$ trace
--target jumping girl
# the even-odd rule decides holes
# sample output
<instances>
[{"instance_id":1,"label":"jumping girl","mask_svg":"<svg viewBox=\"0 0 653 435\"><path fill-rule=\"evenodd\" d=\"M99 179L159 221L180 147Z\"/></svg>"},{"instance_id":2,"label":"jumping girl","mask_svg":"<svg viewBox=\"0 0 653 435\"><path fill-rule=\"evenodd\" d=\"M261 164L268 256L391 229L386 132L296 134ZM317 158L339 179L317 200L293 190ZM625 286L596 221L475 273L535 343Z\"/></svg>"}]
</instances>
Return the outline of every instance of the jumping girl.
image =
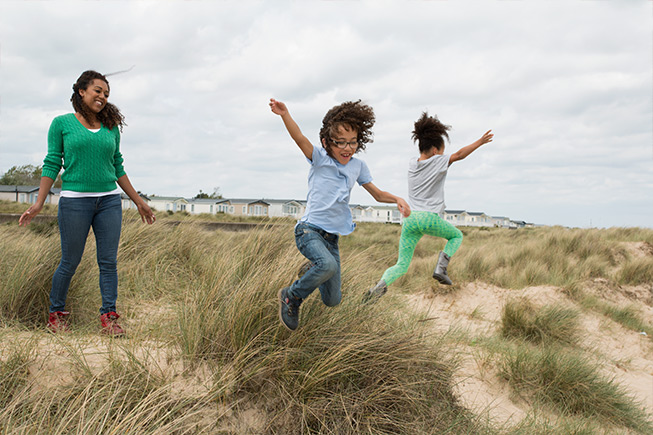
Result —
<instances>
[{"instance_id":1,"label":"jumping girl","mask_svg":"<svg viewBox=\"0 0 653 435\"><path fill-rule=\"evenodd\" d=\"M444 184L449 166L455 162L465 158L481 146L492 141L493 137L491 130L485 133L480 139L450 155L445 154L444 136L449 140L448 131L451 127L441 123L436 116L429 116L425 111L413 126L412 139L418 142L420 154L418 158L410 158L408 173L409 201L412 213L403 220L399 248L398 260L396 264L385 271L380 281L372 288L365 293L363 300L366 302L380 297L387 292L388 286L407 272L417 243L424 234L448 239L444 249L439 255L433 276L440 284L451 285L452 281L447 274L447 267L450 259L461 245L463 237L458 229L440 217L445 208L444 197Z\"/></svg>"},{"instance_id":2,"label":"jumping girl","mask_svg":"<svg viewBox=\"0 0 653 435\"><path fill-rule=\"evenodd\" d=\"M372 182L371 174L365 162L355 158L354 154L365 149L366 144L372 141L371 129L376 119L371 107L360 102L346 102L330 109L324 117L319 135L321 146L317 148L305 137L291 116L284 103L271 98L270 103L271 111L281 117L288 132L311 166L308 178L309 188L306 211L295 227L295 238L298 249L313 264L291 286L283 288L279 291L280 318L286 329L295 330L299 324L299 309L302 302L318 287L323 301L328 307L338 305L341 300L341 276L338 240L340 236L350 234L355 228L349 206L350 192L356 182L368 191L376 201L396 204L403 216L410 216L410 208L403 199L377 188Z\"/></svg>"}]
</instances>

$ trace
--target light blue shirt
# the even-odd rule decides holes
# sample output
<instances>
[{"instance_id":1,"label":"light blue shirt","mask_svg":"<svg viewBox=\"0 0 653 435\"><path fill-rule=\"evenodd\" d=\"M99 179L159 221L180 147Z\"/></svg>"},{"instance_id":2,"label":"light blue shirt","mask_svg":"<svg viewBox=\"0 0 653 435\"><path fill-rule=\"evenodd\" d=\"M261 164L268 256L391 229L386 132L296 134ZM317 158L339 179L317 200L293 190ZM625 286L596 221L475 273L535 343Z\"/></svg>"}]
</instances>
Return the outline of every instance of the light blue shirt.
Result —
<instances>
[{"instance_id":1,"label":"light blue shirt","mask_svg":"<svg viewBox=\"0 0 653 435\"><path fill-rule=\"evenodd\" d=\"M341 164L327 154L325 148L313 146L312 160L307 159L311 166L308 178L309 191L307 197L307 205L306 212L299 222L306 222L316 226L328 232L343 235L351 234L355 227L349 206L350 194L355 182L362 186L372 181L372 177L366 164L361 160L352 157L346 165Z\"/></svg>"}]
</instances>

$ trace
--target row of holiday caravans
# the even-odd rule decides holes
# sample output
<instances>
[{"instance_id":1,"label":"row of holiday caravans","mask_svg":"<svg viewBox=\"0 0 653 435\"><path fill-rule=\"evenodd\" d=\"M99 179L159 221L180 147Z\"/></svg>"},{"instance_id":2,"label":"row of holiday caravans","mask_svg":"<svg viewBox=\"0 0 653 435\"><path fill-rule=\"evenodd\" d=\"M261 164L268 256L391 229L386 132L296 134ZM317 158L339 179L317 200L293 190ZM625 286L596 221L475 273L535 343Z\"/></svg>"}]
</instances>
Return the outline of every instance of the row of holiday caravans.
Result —
<instances>
[{"instance_id":1,"label":"row of holiday caravans","mask_svg":"<svg viewBox=\"0 0 653 435\"><path fill-rule=\"evenodd\" d=\"M235 198L229 199L189 199L182 197L158 196L146 196L142 195L151 207L158 211L165 211L173 213L184 212L191 214L216 214L221 213L240 216L290 217L298 220L304 214L306 207L306 200L254 199ZM514 221L502 216L489 216L482 212L470 212L463 210L446 210L443 214L444 219L456 226L500 227L509 228L518 228L533 225L522 221ZM370 222L401 223L401 215L395 206L387 206L377 205L371 206L352 204L351 208L353 219L358 222ZM34 203L38 194L38 186L0 186L0 199L25 203ZM58 204L60 189L52 188L46 203ZM123 193L123 210L135 209L135 204Z\"/></svg>"}]
</instances>

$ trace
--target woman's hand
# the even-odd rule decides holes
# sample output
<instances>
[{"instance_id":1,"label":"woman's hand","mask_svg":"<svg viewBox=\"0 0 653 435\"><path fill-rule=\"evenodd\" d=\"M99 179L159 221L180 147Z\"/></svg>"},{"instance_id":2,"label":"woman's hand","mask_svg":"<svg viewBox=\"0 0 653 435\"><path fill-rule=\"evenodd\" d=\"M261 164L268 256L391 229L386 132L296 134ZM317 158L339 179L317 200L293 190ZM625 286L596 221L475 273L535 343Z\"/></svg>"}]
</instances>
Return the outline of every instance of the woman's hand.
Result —
<instances>
[{"instance_id":1,"label":"woman's hand","mask_svg":"<svg viewBox=\"0 0 653 435\"><path fill-rule=\"evenodd\" d=\"M41 211L44 205L36 203L31 206L20 216L19 221L19 226L27 226L32 220L35 216L36 217Z\"/></svg>"},{"instance_id":2,"label":"woman's hand","mask_svg":"<svg viewBox=\"0 0 653 435\"><path fill-rule=\"evenodd\" d=\"M153 224L156 220L156 218L153 212L149 206L143 201L142 201L137 204L137 208L142 220L142 222L146 222L149 224Z\"/></svg>"}]
</instances>

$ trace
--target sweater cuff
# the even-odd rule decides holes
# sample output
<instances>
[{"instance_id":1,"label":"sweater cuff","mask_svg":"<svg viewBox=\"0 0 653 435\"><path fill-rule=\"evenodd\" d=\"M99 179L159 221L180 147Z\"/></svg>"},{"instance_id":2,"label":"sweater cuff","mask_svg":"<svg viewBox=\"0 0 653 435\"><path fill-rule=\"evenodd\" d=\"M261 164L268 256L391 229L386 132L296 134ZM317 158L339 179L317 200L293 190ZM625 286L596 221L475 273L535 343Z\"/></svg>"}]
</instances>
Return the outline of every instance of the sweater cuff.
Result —
<instances>
[{"instance_id":1,"label":"sweater cuff","mask_svg":"<svg viewBox=\"0 0 653 435\"><path fill-rule=\"evenodd\" d=\"M41 176L50 178L55 181L59 173L52 170L44 169L43 168Z\"/></svg>"}]
</instances>

